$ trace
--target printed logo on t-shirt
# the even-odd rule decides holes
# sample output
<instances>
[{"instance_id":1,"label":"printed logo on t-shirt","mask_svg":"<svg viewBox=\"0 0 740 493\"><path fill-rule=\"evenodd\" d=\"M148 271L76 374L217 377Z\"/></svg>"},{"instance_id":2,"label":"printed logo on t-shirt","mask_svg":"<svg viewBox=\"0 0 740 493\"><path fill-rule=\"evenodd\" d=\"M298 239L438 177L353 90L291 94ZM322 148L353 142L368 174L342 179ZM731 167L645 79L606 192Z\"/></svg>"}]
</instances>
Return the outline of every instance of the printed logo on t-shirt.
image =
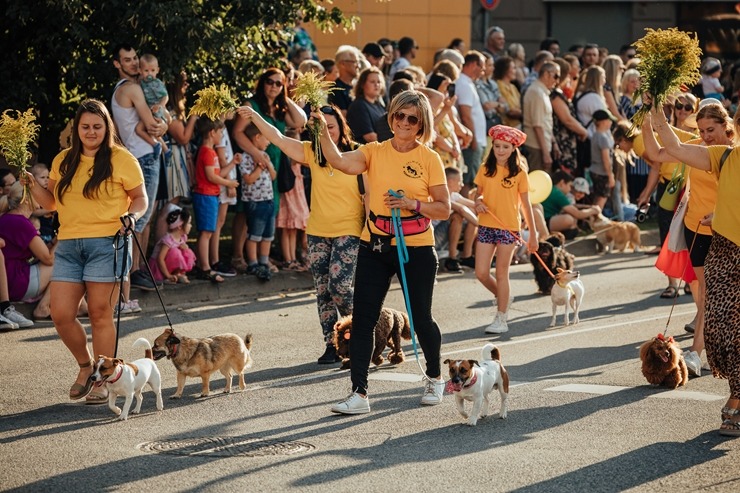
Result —
<instances>
[{"instance_id":1,"label":"printed logo on t-shirt","mask_svg":"<svg viewBox=\"0 0 740 493\"><path fill-rule=\"evenodd\" d=\"M514 183L507 177L506 177L502 179L501 184L502 188L507 189L514 187Z\"/></svg>"},{"instance_id":2,"label":"printed logo on t-shirt","mask_svg":"<svg viewBox=\"0 0 740 493\"><path fill-rule=\"evenodd\" d=\"M415 161L407 162L403 167L403 172L407 177L414 178L423 178L423 170L421 164Z\"/></svg>"}]
</instances>

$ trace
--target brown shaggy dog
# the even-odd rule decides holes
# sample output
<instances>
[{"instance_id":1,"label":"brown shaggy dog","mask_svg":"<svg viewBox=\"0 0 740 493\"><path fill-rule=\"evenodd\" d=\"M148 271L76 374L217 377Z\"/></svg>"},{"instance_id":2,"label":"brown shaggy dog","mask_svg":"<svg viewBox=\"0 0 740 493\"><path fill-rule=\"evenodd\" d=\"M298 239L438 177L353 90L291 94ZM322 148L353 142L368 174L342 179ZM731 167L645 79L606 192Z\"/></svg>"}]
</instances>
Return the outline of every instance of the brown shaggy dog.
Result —
<instances>
[{"instance_id":1,"label":"brown shaggy dog","mask_svg":"<svg viewBox=\"0 0 740 493\"><path fill-rule=\"evenodd\" d=\"M402 363L405 359L404 353L401 347L401 339L410 340L411 336L408 318L406 314L390 308L382 308L379 319L374 328L374 349L371 360L376 366L382 364L384 360L382 353L386 347L390 348L389 360L392 365ZM350 338L352 326L352 315L341 318L335 325L334 330L333 341L338 356L342 358L341 369L350 368Z\"/></svg>"},{"instance_id":2,"label":"brown shaggy dog","mask_svg":"<svg viewBox=\"0 0 740 493\"><path fill-rule=\"evenodd\" d=\"M657 336L646 342L640 347L640 358L642 362L642 373L650 384L664 386L673 389L685 385L688 381L688 371L679 345L671 337L665 338L662 333Z\"/></svg>"}]
</instances>

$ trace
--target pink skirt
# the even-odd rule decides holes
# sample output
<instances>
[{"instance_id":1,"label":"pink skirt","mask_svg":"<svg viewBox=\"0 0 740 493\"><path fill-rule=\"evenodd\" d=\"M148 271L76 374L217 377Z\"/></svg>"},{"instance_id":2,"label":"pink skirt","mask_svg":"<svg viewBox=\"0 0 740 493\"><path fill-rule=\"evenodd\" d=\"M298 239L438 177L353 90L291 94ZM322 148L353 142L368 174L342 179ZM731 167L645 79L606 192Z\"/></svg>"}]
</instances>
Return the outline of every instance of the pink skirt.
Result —
<instances>
[{"instance_id":1,"label":"pink skirt","mask_svg":"<svg viewBox=\"0 0 740 493\"><path fill-rule=\"evenodd\" d=\"M175 248L170 248L165 257L165 264L169 272L174 275L183 274L191 271L195 263L196 258L194 252L188 248L187 249ZM161 281L165 278L159 268L156 258L153 257L149 259L149 264L153 274L155 281Z\"/></svg>"},{"instance_id":2,"label":"pink skirt","mask_svg":"<svg viewBox=\"0 0 740 493\"><path fill-rule=\"evenodd\" d=\"M292 169L296 176L294 188L287 192L280 194L280 203L276 223L277 227L281 228L302 230L306 229L309 213L309 208L306 201L302 175L301 170L301 165L297 163L292 163Z\"/></svg>"}]
</instances>

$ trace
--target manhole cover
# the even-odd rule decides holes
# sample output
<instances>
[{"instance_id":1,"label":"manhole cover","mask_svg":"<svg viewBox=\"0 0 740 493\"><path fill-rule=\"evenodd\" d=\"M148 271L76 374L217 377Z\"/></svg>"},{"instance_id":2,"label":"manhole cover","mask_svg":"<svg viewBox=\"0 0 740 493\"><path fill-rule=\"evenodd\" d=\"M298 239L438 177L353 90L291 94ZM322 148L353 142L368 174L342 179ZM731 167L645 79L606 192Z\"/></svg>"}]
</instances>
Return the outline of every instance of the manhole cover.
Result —
<instances>
[{"instance_id":1,"label":"manhole cover","mask_svg":"<svg viewBox=\"0 0 740 493\"><path fill-rule=\"evenodd\" d=\"M190 438L146 442L138 445L138 449L145 452L185 456L226 457L243 456L252 457L265 456L292 455L307 452L316 448L312 444L303 442L247 437L196 437Z\"/></svg>"}]
</instances>

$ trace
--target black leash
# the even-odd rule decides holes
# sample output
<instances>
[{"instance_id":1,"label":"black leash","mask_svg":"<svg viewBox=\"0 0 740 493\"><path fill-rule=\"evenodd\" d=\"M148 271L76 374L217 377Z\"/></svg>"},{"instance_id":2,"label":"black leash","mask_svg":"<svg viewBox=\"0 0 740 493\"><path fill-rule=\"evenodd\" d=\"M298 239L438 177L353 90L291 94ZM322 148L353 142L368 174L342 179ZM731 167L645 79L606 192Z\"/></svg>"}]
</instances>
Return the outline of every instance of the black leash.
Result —
<instances>
[{"instance_id":1,"label":"black leash","mask_svg":"<svg viewBox=\"0 0 740 493\"><path fill-rule=\"evenodd\" d=\"M117 232L114 238L114 250L123 249L122 264L120 274L120 283L116 327L116 340L114 354L114 358L117 357L117 353L120 330L120 320L123 301L123 291L124 277L128 274L127 255L129 247L129 241L132 236L140 254L140 258L146 260L146 256L134 231L134 227L135 219L129 214L124 214L120 219L124 228L124 233ZM153 274L148 262L145 261L146 268L153 283L158 297L164 313L167 319L169 327L174 334L174 329L160 292L159 288L154 280ZM117 255L114 255L114 276L117 270ZM122 246L118 246L122 240Z\"/></svg>"}]
</instances>

